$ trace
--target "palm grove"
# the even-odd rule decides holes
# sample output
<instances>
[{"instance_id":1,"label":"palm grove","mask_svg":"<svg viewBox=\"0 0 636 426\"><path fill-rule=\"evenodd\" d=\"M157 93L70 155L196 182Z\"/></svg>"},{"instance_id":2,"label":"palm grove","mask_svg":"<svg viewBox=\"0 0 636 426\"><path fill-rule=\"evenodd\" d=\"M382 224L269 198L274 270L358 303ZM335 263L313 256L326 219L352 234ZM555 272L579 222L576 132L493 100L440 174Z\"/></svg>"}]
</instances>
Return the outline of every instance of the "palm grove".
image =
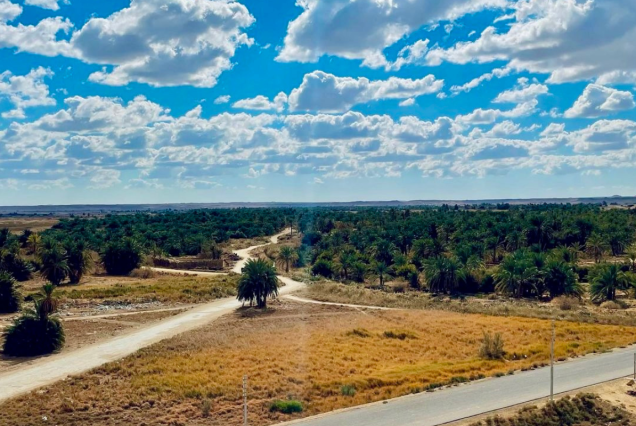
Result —
<instances>
[{"instance_id":1,"label":"palm grove","mask_svg":"<svg viewBox=\"0 0 636 426\"><path fill-rule=\"evenodd\" d=\"M415 289L448 294L490 293L496 291L514 297L554 297L565 295L581 297L588 289L593 302L615 300L617 292L627 293L633 290L636 280L636 249L634 245L636 229L636 210L612 209L589 205L552 205L518 206L501 205L476 208L451 207L412 209L360 209L352 211L316 210L299 215L296 220L304 236L298 252L298 264L310 264L313 274L346 282L362 282L374 280L382 287L389 280L400 279L407 282Z\"/></svg>"}]
</instances>

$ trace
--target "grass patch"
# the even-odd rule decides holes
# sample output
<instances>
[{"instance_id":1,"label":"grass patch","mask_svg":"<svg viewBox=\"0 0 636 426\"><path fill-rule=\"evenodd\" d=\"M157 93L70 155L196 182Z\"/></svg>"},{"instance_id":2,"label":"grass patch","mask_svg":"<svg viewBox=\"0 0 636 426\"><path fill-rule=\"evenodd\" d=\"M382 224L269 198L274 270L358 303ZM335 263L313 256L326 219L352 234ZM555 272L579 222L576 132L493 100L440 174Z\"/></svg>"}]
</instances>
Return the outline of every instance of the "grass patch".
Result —
<instances>
[{"instance_id":1,"label":"grass patch","mask_svg":"<svg viewBox=\"0 0 636 426\"><path fill-rule=\"evenodd\" d=\"M557 303L539 303L535 300L514 300L510 299L486 300L473 297L450 299L446 297L434 297L427 293L420 292L392 293L366 288L362 285L352 284L347 285L333 282L322 281L311 283L304 291L304 296L313 299L327 302L364 305L403 309L413 309L432 310L471 314L481 314L506 317L511 316L544 319L558 319L568 321L598 324L636 326L636 317L628 310L618 310L602 309L590 304L584 306L579 303L575 306L571 303L564 309Z\"/></svg>"},{"instance_id":2,"label":"grass patch","mask_svg":"<svg viewBox=\"0 0 636 426\"><path fill-rule=\"evenodd\" d=\"M101 286L73 287L62 287L58 289L58 296L62 302L84 299L103 301L150 302L154 301L166 302L198 303L220 298L236 295L236 276L201 277L193 276L176 277L172 276L165 276L154 279Z\"/></svg>"},{"instance_id":3,"label":"grass patch","mask_svg":"<svg viewBox=\"0 0 636 426\"><path fill-rule=\"evenodd\" d=\"M294 400L289 400L285 401L281 400L278 400L271 403L269 408L270 412L279 412L284 414L288 414L299 413L303 411L303 406L301 402Z\"/></svg>"}]
</instances>

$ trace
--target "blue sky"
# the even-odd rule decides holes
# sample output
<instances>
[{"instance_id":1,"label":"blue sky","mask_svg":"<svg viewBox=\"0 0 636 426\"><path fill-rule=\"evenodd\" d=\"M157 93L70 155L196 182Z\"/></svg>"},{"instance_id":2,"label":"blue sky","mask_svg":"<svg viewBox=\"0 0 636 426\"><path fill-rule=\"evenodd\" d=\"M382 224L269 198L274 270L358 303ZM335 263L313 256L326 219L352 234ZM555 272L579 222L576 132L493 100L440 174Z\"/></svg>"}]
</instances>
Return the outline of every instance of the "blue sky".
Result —
<instances>
[{"instance_id":1,"label":"blue sky","mask_svg":"<svg viewBox=\"0 0 636 426\"><path fill-rule=\"evenodd\" d=\"M214 0L145 0L96 2L84 0L0 0L0 205L47 204L261 201L317 201L511 198L636 195L636 120L633 93L636 82L636 4L629 0L360 0L236 1Z\"/></svg>"}]
</instances>

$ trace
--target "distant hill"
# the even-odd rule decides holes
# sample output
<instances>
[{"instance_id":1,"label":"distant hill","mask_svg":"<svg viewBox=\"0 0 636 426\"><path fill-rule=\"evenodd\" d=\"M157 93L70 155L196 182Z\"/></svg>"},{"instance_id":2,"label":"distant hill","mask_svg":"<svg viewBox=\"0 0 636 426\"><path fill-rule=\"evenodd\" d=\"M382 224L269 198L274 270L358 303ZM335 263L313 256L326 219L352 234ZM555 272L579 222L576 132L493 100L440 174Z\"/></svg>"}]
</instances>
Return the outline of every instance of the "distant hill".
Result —
<instances>
[{"instance_id":1,"label":"distant hill","mask_svg":"<svg viewBox=\"0 0 636 426\"><path fill-rule=\"evenodd\" d=\"M402 201L398 200L386 201L362 201L311 203L273 202L201 203L150 204L76 205L9 206L0 206L0 215L42 215L97 214L133 212L150 212L170 210L213 209L244 208L310 207L375 207L438 206L445 204L453 205L506 204L514 205L535 204L599 204L632 205L636 204L636 197L609 196L609 197L577 198L550 198L516 199L464 200L416 200Z\"/></svg>"}]
</instances>

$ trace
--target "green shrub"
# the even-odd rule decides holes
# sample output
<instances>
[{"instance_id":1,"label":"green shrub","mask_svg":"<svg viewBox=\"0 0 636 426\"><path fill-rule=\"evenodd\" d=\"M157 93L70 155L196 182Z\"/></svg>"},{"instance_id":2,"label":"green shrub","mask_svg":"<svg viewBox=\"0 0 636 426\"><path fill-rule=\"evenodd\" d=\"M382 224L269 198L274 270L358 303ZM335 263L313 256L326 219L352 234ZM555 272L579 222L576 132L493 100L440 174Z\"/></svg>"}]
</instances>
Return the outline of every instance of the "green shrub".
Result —
<instances>
[{"instance_id":1,"label":"green shrub","mask_svg":"<svg viewBox=\"0 0 636 426\"><path fill-rule=\"evenodd\" d=\"M332 278L334 274L334 270L333 265L330 261L323 259L319 259L312 267L312 274L321 276L327 278Z\"/></svg>"},{"instance_id":2,"label":"green shrub","mask_svg":"<svg viewBox=\"0 0 636 426\"><path fill-rule=\"evenodd\" d=\"M490 333L484 332L484 338L481 345L479 353L480 357L491 360L502 359L505 354L504 347L504 343L501 334L497 333L494 336Z\"/></svg>"},{"instance_id":3,"label":"green shrub","mask_svg":"<svg viewBox=\"0 0 636 426\"><path fill-rule=\"evenodd\" d=\"M3 349L5 355L18 357L37 356L52 353L59 350L63 347L65 340L65 334L61 323L59 319L49 317L45 319L40 319L32 314L25 314L19 318L9 327L7 331Z\"/></svg>"},{"instance_id":4,"label":"green shrub","mask_svg":"<svg viewBox=\"0 0 636 426\"><path fill-rule=\"evenodd\" d=\"M351 385L343 385L341 388L341 395L346 396L355 396L356 392L356 390L355 386Z\"/></svg>"},{"instance_id":5,"label":"green shrub","mask_svg":"<svg viewBox=\"0 0 636 426\"><path fill-rule=\"evenodd\" d=\"M303 411L303 407L301 402L294 400L289 400L285 401L281 400L277 400L270 404L270 412L280 412L286 414L299 413Z\"/></svg>"},{"instance_id":6,"label":"green shrub","mask_svg":"<svg viewBox=\"0 0 636 426\"><path fill-rule=\"evenodd\" d=\"M0 271L0 313L13 313L19 311L22 300L22 296L18 289L16 282L12 275L4 271Z\"/></svg>"},{"instance_id":7,"label":"green shrub","mask_svg":"<svg viewBox=\"0 0 636 426\"><path fill-rule=\"evenodd\" d=\"M102 254L102 261L106 270L109 275L127 275L140 266L142 261L142 253L140 248L136 242L129 238L127 238L121 241L115 241L108 244Z\"/></svg>"}]
</instances>

